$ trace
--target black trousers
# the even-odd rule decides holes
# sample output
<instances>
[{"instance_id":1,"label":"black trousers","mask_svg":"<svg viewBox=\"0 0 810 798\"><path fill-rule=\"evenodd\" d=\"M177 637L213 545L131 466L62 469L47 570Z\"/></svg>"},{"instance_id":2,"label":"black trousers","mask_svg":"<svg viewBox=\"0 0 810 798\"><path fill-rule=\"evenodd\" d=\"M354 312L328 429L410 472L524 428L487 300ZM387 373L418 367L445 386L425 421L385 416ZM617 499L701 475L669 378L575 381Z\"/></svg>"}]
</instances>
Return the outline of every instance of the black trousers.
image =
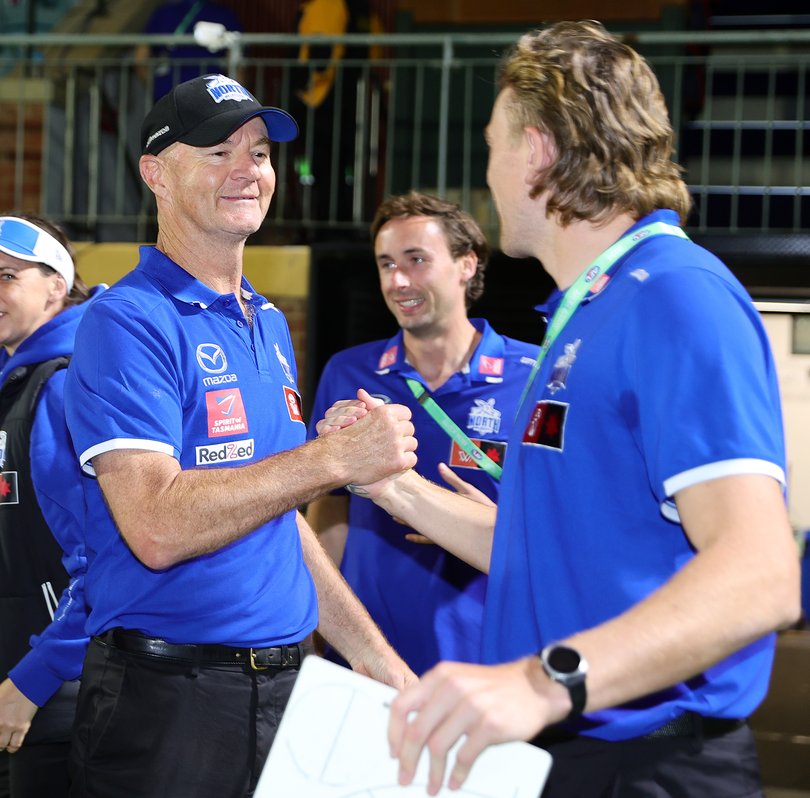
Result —
<instances>
[{"instance_id":1,"label":"black trousers","mask_svg":"<svg viewBox=\"0 0 810 798\"><path fill-rule=\"evenodd\" d=\"M67 682L35 715L23 745L17 753L11 754L5 751L0 752L0 798L67 798L69 792L68 759L71 731L79 686L78 682Z\"/></svg>"},{"instance_id":2,"label":"black trousers","mask_svg":"<svg viewBox=\"0 0 810 798\"><path fill-rule=\"evenodd\" d=\"M257 672L243 666L198 667L124 652L92 640L85 660L71 752L72 798L244 798L252 796L298 672L296 668L271 668Z\"/></svg>"},{"instance_id":3,"label":"black trousers","mask_svg":"<svg viewBox=\"0 0 810 798\"><path fill-rule=\"evenodd\" d=\"M759 798L763 796L759 767L753 736L747 725L719 737L704 739L697 737L670 737L611 742L582 737L559 741L544 741L542 735L534 742L547 749L553 758L552 770L541 798Z\"/></svg>"}]
</instances>

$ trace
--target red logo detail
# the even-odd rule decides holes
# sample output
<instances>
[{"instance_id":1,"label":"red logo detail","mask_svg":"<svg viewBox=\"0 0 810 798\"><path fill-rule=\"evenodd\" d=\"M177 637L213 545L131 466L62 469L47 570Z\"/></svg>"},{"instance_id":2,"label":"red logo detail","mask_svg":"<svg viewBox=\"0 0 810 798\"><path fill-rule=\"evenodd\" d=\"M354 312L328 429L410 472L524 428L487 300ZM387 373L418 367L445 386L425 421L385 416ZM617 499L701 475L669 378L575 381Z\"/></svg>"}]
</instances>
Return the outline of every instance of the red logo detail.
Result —
<instances>
[{"instance_id":1,"label":"red logo detail","mask_svg":"<svg viewBox=\"0 0 810 798\"><path fill-rule=\"evenodd\" d=\"M500 464L503 460L507 444L504 442L483 440L471 438L472 443L476 444L489 459L498 464ZM457 442L453 441L449 459L449 465L461 468L479 468L478 463L459 446Z\"/></svg>"},{"instance_id":2,"label":"red logo detail","mask_svg":"<svg viewBox=\"0 0 810 798\"><path fill-rule=\"evenodd\" d=\"M378 365L378 369L388 368L396 362L398 351L398 346L394 345L385 352L381 357Z\"/></svg>"},{"instance_id":3,"label":"red logo detail","mask_svg":"<svg viewBox=\"0 0 810 798\"><path fill-rule=\"evenodd\" d=\"M602 291L610 280L610 276L607 274L602 274L592 285L589 290L590 293L595 295Z\"/></svg>"},{"instance_id":4,"label":"red logo detail","mask_svg":"<svg viewBox=\"0 0 810 798\"><path fill-rule=\"evenodd\" d=\"M496 447L492 446L482 445L481 448L485 455L495 463L500 464L501 460L501 453Z\"/></svg>"},{"instance_id":5,"label":"red logo detail","mask_svg":"<svg viewBox=\"0 0 810 798\"><path fill-rule=\"evenodd\" d=\"M285 401L291 421L304 423L300 396L292 389L286 386L283 386Z\"/></svg>"},{"instance_id":6,"label":"red logo detail","mask_svg":"<svg viewBox=\"0 0 810 798\"><path fill-rule=\"evenodd\" d=\"M482 355L480 358L479 367L479 372L482 374L498 376L502 376L503 372L504 361L503 358L495 358Z\"/></svg>"},{"instance_id":7,"label":"red logo detail","mask_svg":"<svg viewBox=\"0 0 810 798\"><path fill-rule=\"evenodd\" d=\"M569 404L549 401L539 401L535 406L522 438L523 443L535 444L559 450L563 450L563 434Z\"/></svg>"},{"instance_id":8,"label":"red logo detail","mask_svg":"<svg viewBox=\"0 0 810 798\"><path fill-rule=\"evenodd\" d=\"M231 388L206 393L208 436L214 438L240 434L248 432L248 424L241 394L239 388Z\"/></svg>"},{"instance_id":9,"label":"red logo detail","mask_svg":"<svg viewBox=\"0 0 810 798\"><path fill-rule=\"evenodd\" d=\"M7 504L19 504L18 481L18 475L16 471L5 471L0 474L0 503Z\"/></svg>"}]
</instances>

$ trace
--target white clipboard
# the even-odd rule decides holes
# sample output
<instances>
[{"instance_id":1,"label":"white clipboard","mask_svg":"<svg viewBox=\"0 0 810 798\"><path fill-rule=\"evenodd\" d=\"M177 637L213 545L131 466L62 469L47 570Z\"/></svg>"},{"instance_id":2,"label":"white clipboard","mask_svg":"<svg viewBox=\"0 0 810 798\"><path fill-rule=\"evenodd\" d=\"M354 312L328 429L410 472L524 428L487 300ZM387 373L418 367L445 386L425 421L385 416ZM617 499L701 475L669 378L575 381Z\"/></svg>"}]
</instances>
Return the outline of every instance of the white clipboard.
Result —
<instances>
[{"instance_id":1,"label":"white clipboard","mask_svg":"<svg viewBox=\"0 0 810 798\"><path fill-rule=\"evenodd\" d=\"M398 761L389 756L387 730L390 702L397 693L394 689L316 656L308 656L303 664L255 792L255 798L276 798L280 795L298 795L310 798L422 798L426 795L428 765L426 751L420 759L413 783L407 787L398 785ZM551 756L545 751L522 741L491 746L480 755L462 789L451 791L444 787L438 793L443 798L538 798L551 768Z\"/></svg>"}]
</instances>

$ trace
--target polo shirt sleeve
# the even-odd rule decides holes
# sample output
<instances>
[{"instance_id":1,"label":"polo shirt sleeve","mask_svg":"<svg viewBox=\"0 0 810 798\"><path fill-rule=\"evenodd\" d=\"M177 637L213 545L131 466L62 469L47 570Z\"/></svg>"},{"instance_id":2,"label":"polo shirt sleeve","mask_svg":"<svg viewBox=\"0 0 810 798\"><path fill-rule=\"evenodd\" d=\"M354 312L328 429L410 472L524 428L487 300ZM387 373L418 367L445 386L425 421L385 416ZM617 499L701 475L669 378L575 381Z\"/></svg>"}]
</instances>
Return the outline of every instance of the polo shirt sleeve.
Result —
<instances>
[{"instance_id":1,"label":"polo shirt sleeve","mask_svg":"<svg viewBox=\"0 0 810 798\"><path fill-rule=\"evenodd\" d=\"M105 452L118 449L139 449L160 452L179 458L182 436L182 409L177 344L170 341L160 326L161 315L155 308L150 312L125 299L104 295L88 309L77 333L75 352L68 371L65 399L66 415L74 446L83 471L93 475L92 458Z\"/></svg>"},{"instance_id":2,"label":"polo shirt sleeve","mask_svg":"<svg viewBox=\"0 0 810 798\"><path fill-rule=\"evenodd\" d=\"M738 474L766 474L785 484L783 428L776 371L767 336L757 312L744 292L709 270L686 267L682 272L670 271L649 280L627 310L627 333L621 350L623 361L619 367L627 370L627 384L633 387L622 400L628 423L637 429L638 445L645 454L650 482L666 518L678 520L673 498L679 490L709 479Z\"/></svg>"}]
</instances>

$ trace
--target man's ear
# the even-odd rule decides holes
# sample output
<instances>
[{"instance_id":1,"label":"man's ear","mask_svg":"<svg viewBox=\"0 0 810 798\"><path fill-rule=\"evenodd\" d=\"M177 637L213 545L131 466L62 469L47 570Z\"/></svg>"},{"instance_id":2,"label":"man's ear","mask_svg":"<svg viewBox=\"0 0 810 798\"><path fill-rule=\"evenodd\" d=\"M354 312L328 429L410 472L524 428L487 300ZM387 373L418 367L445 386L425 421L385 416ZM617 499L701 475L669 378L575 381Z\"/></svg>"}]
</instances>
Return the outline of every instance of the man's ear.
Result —
<instances>
[{"instance_id":1,"label":"man's ear","mask_svg":"<svg viewBox=\"0 0 810 798\"><path fill-rule=\"evenodd\" d=\"M547 170L553 164L557 157L557 149L554 141L550 135L533 126L528 126L523 130L527 146L527 182L533 182L537 174Z\"/></svg>"},{"instance_id":2,"label":"man's ear","mask_svg":"<svg viewBox=\"0 0 810 798\"><path fill-rule=\"evenodd\" d=\"M478 257L472 250L461 256L462 264L461 277L464 282L469 282L475 274L478 266Z\"/></svg>"},{"instance_id":3,"label":"man's ear","mask_svg":"<svg viewBox=\"0 0 810 798\"><path fill-rule=\"evenodd\" d=\"M164 183L166 164L156 156L147 154L141 156L139 163L140 174L143 180L149 188L156 196L160 196L164 195L166 190Z\"/></svg>"}]
</instances>

